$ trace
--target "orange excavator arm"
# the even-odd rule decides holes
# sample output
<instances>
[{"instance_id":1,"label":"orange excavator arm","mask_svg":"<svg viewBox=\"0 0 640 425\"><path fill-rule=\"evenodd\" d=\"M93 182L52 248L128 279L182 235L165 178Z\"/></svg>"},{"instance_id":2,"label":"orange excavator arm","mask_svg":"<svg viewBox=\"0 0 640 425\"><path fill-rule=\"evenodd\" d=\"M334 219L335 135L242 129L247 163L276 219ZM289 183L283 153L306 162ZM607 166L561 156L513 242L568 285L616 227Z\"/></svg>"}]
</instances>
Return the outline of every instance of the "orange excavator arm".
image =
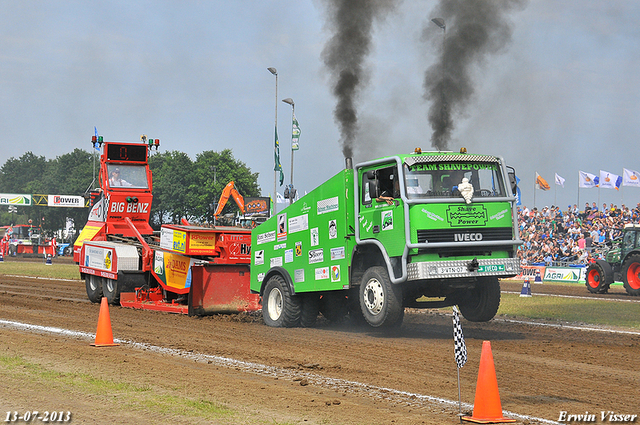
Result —
<instances>
[{"instance_id":1,"label":"orange excavator arm","mask_svg":"<svg viewBox=\"0 0 640 425\"><path fill-rule=\"evenodd\" d=\"M214 214L216 218L220 215L230 196L232 196L244 216L245 210L244 203L244 199L237 190L234 185L234 181L230 181L225 187L222 192L217 208Z\"/></svg>"}]
</instances>

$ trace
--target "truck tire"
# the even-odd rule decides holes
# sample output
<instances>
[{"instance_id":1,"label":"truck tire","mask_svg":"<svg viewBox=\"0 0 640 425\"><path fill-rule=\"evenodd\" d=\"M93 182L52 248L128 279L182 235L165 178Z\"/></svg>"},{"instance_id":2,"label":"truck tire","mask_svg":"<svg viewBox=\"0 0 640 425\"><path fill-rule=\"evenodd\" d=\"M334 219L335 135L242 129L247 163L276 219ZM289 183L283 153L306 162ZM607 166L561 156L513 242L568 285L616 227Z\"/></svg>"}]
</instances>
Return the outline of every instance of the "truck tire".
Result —
<instances>
[{"instance_id":1,"label":"truck tire","mask_svg":"<svg viewBox=\"0 0 640 425\"><path fill-rule=\"evenodd\" d=\"M458 304L460 311L465 319L472 322L486 322L492 319L496 314L498 310L500 302L500 285L497 277L483 277L478 279L476 286L473 290L469 291L464 300Z\"/></svg>"},{"instance_id":2,"label":"truck tire","mask_svg":"<svg viewBox=\"0 0 640 425\"><path fill-rule=\"evenodd\" d=\"M586 271L586 280L585 284L588 290L592 293L607 293L613 280L613 273L610 265L606 261L600 260L596 260L596 262L589 265Z\"/></svg>"},{"instance_id":3,"label":"truck tire","mask_svg":"<svg viewBox=\"0 0 640 425\"><path fill-rule=\"evenodd\" d=\"M65 247L63 251L63 256L69 256L73 255L73 247L74 246L70 245L66 247Z\"/></svg>"},{"instance_id":4,"label":"truck tire","mask_svg":"<svg viewBox=\"0 0 640 425\"><path fill-rule=\"evenodd\" d=\"M386 268L379 266L371 267L364 273L360 287L359 298L361 309L366 322L373 327L387 327L400 326L402 322L404 310L402 303L402 288L397 285L393 285L390 280Z\"/></svg>"},{"instance_id":5,"label":"truck tire","mask_svg":"<svg viewBox=\"0 0 640 425\"><path fill-rule=\"evenodd\" d=\"M301 298L297 296L292 296L289 287L280 275L274 275L268 281L265 287L263 298L262 308L263 318L266 325L273 327L294 327L299 325L301 318Z\"/></svg>"},{"instance_id":6,"label":"truck tire","mask_svg":"<svg viewBox=\"0 0 640 425\"><path fill-rule=\"evenodd\" d=\"M628 256L624 261L622 265L622 278L625 290L631 296L640 296L640 254L635 253Z\"/></svg>"},{"instance_id":7,"label":"truck tire","mask_svg":"<svg viewBox=\"0 0 640 425\"><path fill-rule=\"evenodd\" d=\"M86 274L85 277L86 293L87 291L88 299L93 303L99 303L103 295L103 278L89 274Z\"/></svg>"},{"instance_id":8,"label":"truck tire","mask_svg":"<svg viewBox=\"0 0 640 425\"><path fill-rule=\"evenodd\" d=\"M109 279L104 277L102 287L102 291L104 295L107 299L108 303L112 305L119 305L120 297L120 288L117 280Z\"/></svg>"},{"instance_id":9,"label":"truck tire","mask_svg":"<svg viewBox=\"0 0 640 425\"><path fill-rule=\"evenodd\" d=\"M320 311L320 296L316 293L307 293L302 295L300 323L301 327L314 327L318 316Z\"/></svg>"},{"instance_id":10,"label":"truck tire","mask_svg":"<svg viewBox=\"0 0 640 425\"><path fill-rule=\"evenodd\" d=\"M348 315L348 310L347 299L343 292L339 291L340 292L331 292L323 294L320 300L320 311L327 320L335 324L343 323Z\"/></svg>"}]
</instances>

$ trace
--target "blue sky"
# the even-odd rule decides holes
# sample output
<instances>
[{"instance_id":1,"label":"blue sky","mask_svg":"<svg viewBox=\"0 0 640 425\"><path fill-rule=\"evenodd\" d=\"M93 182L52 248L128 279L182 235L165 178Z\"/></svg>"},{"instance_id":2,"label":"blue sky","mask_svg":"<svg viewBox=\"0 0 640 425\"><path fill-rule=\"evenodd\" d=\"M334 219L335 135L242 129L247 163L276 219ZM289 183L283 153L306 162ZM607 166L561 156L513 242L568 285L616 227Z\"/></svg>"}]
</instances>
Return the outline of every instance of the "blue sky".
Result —
<instances>
[{"instance_id":1,"label":"blue sky","mask_svg":"<svg viewBox=\"0 0 640 425\"><path fill-rule=\"evenodd\" d=\"M311 190L344 167L339 129L332 116L336 101L331 92L331 82L321 54L331 34L325 20L326 2L318 0L278 1L0 1L0 163L29 151L51 159L77 148L89 150L94 125L107 140L137 141L141 133L161 140L161 149L186 151L192 158L204 150L232 149L235 157L260 174L259 183L265 195L273 191L273 130L275 114L275 78L266 67L278 69L278 128L286 183L290 183L290 147L291 107L280 100L293 97L302 132L294 163L294 185L302 192ZM627 187L620 190L578 189L578 169L598 175L600 169L622 175L622 168L640 170L637 152L640 132L640 1L535 0L509 15L513 31L511 42L497 54L474 67L475 93L466 111L456 118L450 149L466 146L469 151L503 156L519 172L525 205L533 206L533 180L536 170L553 186L549 192L535 191L536 206L593 201L633 204L640 202L640 189ZM374 26L373 49L366 62L368 79L357 104L360 129L355 150L355 162L413 150L417 146L430 151L431 129L426 118L429 105L423 99L423 82L425 70L434 63L442 31L431 23L436 1L404 1ZM565 189L552 185L555 172L566 178Z\"/></svg>"}]
</instances>

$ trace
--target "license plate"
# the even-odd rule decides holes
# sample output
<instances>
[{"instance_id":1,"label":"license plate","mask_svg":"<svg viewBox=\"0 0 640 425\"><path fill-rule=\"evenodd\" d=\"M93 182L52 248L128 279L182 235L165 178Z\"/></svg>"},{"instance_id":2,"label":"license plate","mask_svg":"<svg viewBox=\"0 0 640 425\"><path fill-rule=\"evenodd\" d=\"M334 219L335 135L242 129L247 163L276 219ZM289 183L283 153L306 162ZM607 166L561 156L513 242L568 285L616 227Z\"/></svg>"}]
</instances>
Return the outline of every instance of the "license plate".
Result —
<instances>
[{"instance_id":1,"label":"license plate","mask_svg":"<svg viewBox=\"0 0 640 425\"><path fill-rule=\"evenodd\" d=\"M445 266L441 267L437 267L437 273L440 274L457 274L464 273L468 272L465 266Z\"/></svg>"},{"instance_id":2,"label":"license plate","mask_svg":"<svg viewBox=\"0 0 640 425\"><path fill-rule=\"evenodd\" d=\"M479 273L488 272L502 272L505 270L505 266L503 264L499 264L497 265L487 265L481 266L477 269Z\"/></svg>"}]
</instances>

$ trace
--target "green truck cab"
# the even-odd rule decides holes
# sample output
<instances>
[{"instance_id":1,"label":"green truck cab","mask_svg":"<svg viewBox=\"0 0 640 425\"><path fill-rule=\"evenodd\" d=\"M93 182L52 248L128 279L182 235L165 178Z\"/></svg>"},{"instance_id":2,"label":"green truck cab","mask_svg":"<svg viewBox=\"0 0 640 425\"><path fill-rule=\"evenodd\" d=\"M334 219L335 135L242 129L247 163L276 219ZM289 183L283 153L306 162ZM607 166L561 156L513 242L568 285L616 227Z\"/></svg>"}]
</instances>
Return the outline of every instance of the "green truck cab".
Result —
<instances>
[{"instance_id":1,"label":"green truck cab","mask_svg":"<svg viewBox=\"0 0 640 425\"><path fill-rule=\"evenodd\" d=\"M349 316L375 327L392 327L402 324L405 308L432 308L458 305L464 317L472 321L489 321L495 316L500 302L499 278L516 276L520 271L515 249L520 244L515 209L515 170L506 166L501 157L448 152L420 152L418 148L413 154L388 157L349 166L318 187L252 231L251 291L261 294L265 324L272 326L313 326L320 311L328 320L337 321Z\"/></svg>"}]
</instances>

